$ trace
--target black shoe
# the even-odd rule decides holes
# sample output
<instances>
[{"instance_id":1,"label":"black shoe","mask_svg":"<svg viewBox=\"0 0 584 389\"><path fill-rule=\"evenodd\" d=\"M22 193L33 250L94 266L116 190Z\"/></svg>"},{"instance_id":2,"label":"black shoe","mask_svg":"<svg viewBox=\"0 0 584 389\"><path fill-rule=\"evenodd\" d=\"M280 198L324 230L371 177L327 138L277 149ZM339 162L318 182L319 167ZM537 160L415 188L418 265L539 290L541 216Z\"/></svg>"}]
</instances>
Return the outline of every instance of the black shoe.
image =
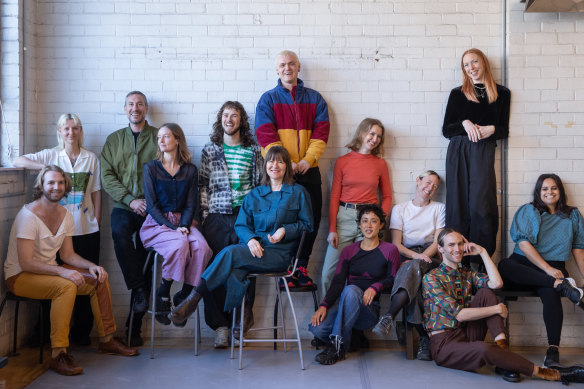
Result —
<instances>
[{"instance_id":1,"label":"black shoe","mask_svg":"<svg viewBox=\"0 0 584 389\"><path fill-rule=\"evenodd\" d=\"M173 299L173 303L175 307L177 307L185 300L188 295L185 295L182 290L179 290L178 292L174 294Z\"/></svg>"},{"instance_id":2,"label":"black shoe","mask_svg":"<svg viewBox=\"0 0 584 389\"><path fill-rule=\"evenodd\" d=\"M420 337L420 342L419 347L417 353L417 359L419 360L428 361L432 361L432 358L430 346L430 341L429 337L425 336L421 336L423 337Z\"/></svg>"},{"instance_id":3,"label":"black shoe","mask_svg":"<svg viewBox=\"0 0 584 389\"><path fill-rule=\"evenodd\" d=\"M314 337L311 341L311 346L314 347L318 349L318 348L326 345L327 343L316 337Z\"/></svg>"},{"instance_id":4,"label":"black shoe","mask_svg":"<svg viewBox=\"0 0 584 389\"><path fill-rule=\"evenodd\" d=\"M299 267L298 267L296 275L297 275L297 283L298 287L305 287L314 285L312 280L308 275L308 271L305 267L301 266Z\"/></svg>"},{"instance_id":5,"label":"black shoe","mask_svg":"<svg viewBox=\"0 0 584 389\"><path fill-rule=\"evenodd\" d=\"M385 337L389 336L393 323L392 316L388 313L380 317L379 321L378 322L372 330L373 332L377 334Z\"/></svg>"},{"instance_id":6,"label":"black shoe","mask_svg":"<svg viewBox=\"0 0 584 389\"><path fill-rule=\"evenodd\" d=\"M561 376L561 380L564 385L566 385L571 382L580 383L584 383L584 366L578 365L566 367L556 366L552 366L551 368L559 371Z\"/></svg>"},{"instance_id":7,"label":"black shoe","mask_svg":"<svg viewBox=\"0 0 584 389\"><path fill-rule=\"evenodd\" d=\"M245 337L249 329L252 328L255 322L254 319L253 312L249 305L246 305L244 309L244 337ZM240 325L239 320L237 320L240 316L240 311L238 308L237 312L236 321L235 327L233 329L234 336L236 339L240 339Z\"/></svg>"},{"instance_id":8,"label":"black shoe","mask_svg":"<svg viewBox=\"0 0 584 389\"><path fill-rule=\"evenodd\" d=\"M171 303L169 297L164 297L159 295L158 288L156 292L157 294L156 298L155 315L155 319L160 323L164 325L170 325L171 321L167 316L171 311Z\"/></svg>"},{"instance_id":9,"label":"black shoe","mask_svg":"<svg viewBox=\"0 0 584 389\"><path fill-rule=\"evenodd\" d=\"M551 367L555 365L559 365L559 351L558 347L550 346L547 350L544 359L544 366L549 367Z\"/></svg>"},{"instance_id":10,"label":"black shoe","mask_svg":"<svg viewBox=\"0 0 584 389\"><path fill-rule=\"evenodd\" d=\"M332 343L328 343L324 351L316 355L315 361L323 365L332 365L341 360L345 359L345 353L344 346L341 341L340 344L337 348L334 341L330 342Z\"/></svg>"},{"instance_id":11,"label":"black shoe","mask_svg":"<svg viewBox=\"0 0 584 389\"><path fill-rule=\"evenodd\" d=\"M143 346L144 342L142 338L139 330L136 330L132 331L132 336L130 340L130 347L139 347ZM123 343L127 345L127 340L128 336L126 330L126 335Z\"/></svg>"},{"instance_id":12,"label":"black shoe","mask_svg":"<svg viewBox=\"0 0 584 389\"><path fill-rule=\"evenodd\" d=\"M168 319L171 320L174 325L178 327L184 327L187 321L190 316L196 309L199 303L203 296L197 292L194 288L184 301L183 301L171 311L168 315Z\"/></svg>"},{"instance_id":13,"label":"black shoe","mask_svg":"<svg viewBox=\"0 0 584 389\"><path fill-rule=\"evenodd\" d=\"M576 286L574 279L570 278L564 278L561 283L557 285L555 289L560 293L562 297L566 297L575 304L579 304L584 296L584 291Z\"/></svg>"},{"instance_id":14,"label":"black shoe","mask_svg":"<svg viewBox=\"0 0 584 389\"><path fill-rule=\"evenodd\" d=\"M495 373L499 375L502 375L503 380L507 381L508 382L519 382L521 381L521 377L519 373L510 371L499 367L495 367Z\"/></svg>"},{"instance_id":15,"label":"black shoe","mask_svg":"<svg viewBox=\"0 0 584 389\"><path fill-rule=\"evenodd\" d=\"M143 313L147 311L149 306L148 301L148 297L145 291L142 287L138 287L133 290L133 302L132 309L134 313Z\"/></svg>"}]
</instances>

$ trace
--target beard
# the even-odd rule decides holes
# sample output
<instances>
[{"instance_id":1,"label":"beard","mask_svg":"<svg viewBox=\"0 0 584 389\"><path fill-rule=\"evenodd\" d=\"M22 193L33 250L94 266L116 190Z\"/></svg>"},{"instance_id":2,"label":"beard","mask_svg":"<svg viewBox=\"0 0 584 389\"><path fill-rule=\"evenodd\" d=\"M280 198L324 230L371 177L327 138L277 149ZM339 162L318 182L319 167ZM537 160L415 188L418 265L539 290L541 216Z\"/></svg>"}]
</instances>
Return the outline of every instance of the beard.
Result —
<instances>
[{"instance_id":1,"label":"beard","mask_svg":"<svg viewBox=\"0 0 584 389\"><path fill-rule=\"evenodd\" d=\"M58 203L64 196L64 192L60 192L50 191L43 190L43 197L45 197L49 202Z\"/></svg>"},{"instance_id":2,"label":"beard","mask_svg":"<svg viewBox=\"0 0 584 389\"><path fill-rule=\"evenodd\" d=\"M230 132L223 127L224 136L225 135L232 136L240 131L240 127L238 127Z\"/></svg>"}]
</instances>

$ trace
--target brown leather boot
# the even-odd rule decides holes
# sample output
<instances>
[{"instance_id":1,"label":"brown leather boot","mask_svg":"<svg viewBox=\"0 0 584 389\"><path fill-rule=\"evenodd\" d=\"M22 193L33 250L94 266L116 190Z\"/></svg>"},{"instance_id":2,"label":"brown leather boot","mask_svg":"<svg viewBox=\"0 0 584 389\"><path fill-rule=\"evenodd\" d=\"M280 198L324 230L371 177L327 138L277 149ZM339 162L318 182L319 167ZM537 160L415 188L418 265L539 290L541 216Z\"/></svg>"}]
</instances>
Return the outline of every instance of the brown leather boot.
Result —
<instances>
[{"instance_id":1,"label":"brown leather boot","mask_svg":"<svg viewBox=\"0 0 584 389\"><path fill-rule=\"evenodd\" d=\"M502 339L500 339L495 341L498 347L502 348L500 349L505 349L505 350L509 349L509 346L506 338Z\"/></svg>"},{"instance_id":2,"label":"brown leather boot","mask_svg":"<svg viewBox=\"0 0 584 389\"><path fill-rule=\"evenodd\" d=\"M133 356L138 355L138 351L136 348L125 346L120 340L116 338L112 338L109 342L100 342L98 346L98 352L113 355L129 356Z\"/></svg>"},{"instance_id":3,"label":"brown leather boot","mask_svg":"<svg viewBox=\"0 0 584 389\"><path fill-rule=\"evenodd\" d=\"M191 293L187 297L184 301L169 314L168 317L176 326L182 327L187 320L190 316L197 308L198 304L202 297L194 288Z\"/></svg>"},{"instance_id":4,"label":"brown leather boot","mask_svg":"<svg viewBox=\"0 0 584 389\"><path fill-rule=\"evenodd\" d=\"M538 367L538 371L536 374L537 377L544 380L551 381L560 381L561 379L561 375L559 371L554 369L543 367Z\"/></svg>"},{"instance_id":5,"label":"brown leather boot","mask_svg":"<svg viewBox=\"0 0 584 389\"><path fill-rule=\"evenodd\" d=\"M69 354L62 350L56 357L51 359L50 364L50 368L59 374L69 376L82 374L83 368L75 363L73 359Z\"/></svg>"}]
</instances>

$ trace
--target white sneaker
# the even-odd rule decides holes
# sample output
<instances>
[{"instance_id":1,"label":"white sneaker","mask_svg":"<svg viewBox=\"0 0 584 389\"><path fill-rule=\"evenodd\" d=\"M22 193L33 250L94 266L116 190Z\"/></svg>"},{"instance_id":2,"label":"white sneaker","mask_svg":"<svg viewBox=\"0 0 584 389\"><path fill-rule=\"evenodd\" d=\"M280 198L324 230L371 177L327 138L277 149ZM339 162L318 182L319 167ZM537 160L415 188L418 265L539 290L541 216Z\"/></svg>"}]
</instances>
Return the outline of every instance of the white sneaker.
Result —
<instances>
[{"instance_id":1,"label":"white sneaker","mask_svg":"<svg viewBox=\"0 0 584 389\"><path fill-rule=\"evenodd\" d=\"M221 327L217 328L215 332L216 332L214 342L214 348L225 348L229 346L229 328L224 326L225 327Z\"/></svg>"}]
</instances>

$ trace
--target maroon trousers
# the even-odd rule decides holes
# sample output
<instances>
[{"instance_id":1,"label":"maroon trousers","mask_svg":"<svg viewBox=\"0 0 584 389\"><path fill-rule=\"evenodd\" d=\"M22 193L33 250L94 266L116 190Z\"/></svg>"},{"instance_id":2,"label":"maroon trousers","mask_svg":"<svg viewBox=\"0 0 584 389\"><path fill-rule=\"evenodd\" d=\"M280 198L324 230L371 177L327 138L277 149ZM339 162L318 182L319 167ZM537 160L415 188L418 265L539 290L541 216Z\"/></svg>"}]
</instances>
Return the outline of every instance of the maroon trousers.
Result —
<instances>
[{"instance_id":1,"label":"maroon trousers","mask_svg":"<svg viewBox=\"0 0 584 389\"><path fill-rule=\"evenodd\" d=\"M521 356L510 351L502 349L496 345L483 342L488 329L494 338L504 331L504 320L499 314L486 318L468 322L462 327L431 336L431 348L432 356L437 365L454 369L469 371L473 371L487 364L492 365L511 371L520 373L529 376L533 374L534 364ZM498 304L497 296L488 288L480 288L471 302L471 308L489 307Z\"/></svg>"}]
</instances>

